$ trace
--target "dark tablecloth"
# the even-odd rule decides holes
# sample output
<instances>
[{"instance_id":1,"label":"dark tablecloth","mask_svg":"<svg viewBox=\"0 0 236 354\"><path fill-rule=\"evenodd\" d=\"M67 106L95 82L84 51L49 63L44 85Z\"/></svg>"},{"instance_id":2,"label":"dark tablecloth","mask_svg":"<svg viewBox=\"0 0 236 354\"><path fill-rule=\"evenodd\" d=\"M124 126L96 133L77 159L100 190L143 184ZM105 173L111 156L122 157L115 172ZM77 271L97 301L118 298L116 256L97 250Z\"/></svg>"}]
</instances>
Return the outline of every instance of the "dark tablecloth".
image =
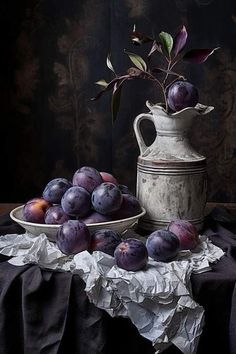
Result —
<instances>
[{"instance_id":1,"label":"dark tablecloth","mask_svg":"<svg viewBox=\"0 0 236 354\"><path fill-rule=\"evenodd\" d=\"M84 284L78 275L73 275L69 272L56 272L42 269L36 265L28 265L17 267L7 263L8 257L0 255L0 354L93 354L97 353L116 354L153 354L154 351L150 342L141 336L128 318L112 318L104 311L97 308L89 302L84 291ZM204 231L214 243L225 251L226 255L217 263L213 265L211 271L191 276L193 296L195 300L204 307L206 319L197 354L236 354L236 220L225 208L216 209L206 218ZM23 229L11 221L8 215L2 215L0 219L0 235L11 233L22 233ZM172 345L163 354L176 354L181 352Z\"/></svg>"}]
</instances>

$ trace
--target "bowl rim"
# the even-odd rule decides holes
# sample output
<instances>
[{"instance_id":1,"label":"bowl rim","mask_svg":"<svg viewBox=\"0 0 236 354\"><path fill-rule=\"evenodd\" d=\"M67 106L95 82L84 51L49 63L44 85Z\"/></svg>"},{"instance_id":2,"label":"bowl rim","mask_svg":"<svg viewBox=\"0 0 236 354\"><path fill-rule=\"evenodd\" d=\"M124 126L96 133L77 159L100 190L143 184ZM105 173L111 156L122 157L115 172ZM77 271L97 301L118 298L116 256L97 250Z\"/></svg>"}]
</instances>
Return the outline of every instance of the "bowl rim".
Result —
<instances>
[{"instance_id":1,"label":"bowl rim","mask_svg":"<svg viewBox=\"0 0 236 354\"><path fill-rule=\"evenodd\" d=\"M22 209L23 209L25 204L23 204L11 210L10 214L10 218L14 221L23 225L35 227L47 228L52 229L58 228L63 224L44 224L29 222L22 219L17 218L15 215L16 212ZM146 214L146 210L142 207L140 208L142 209L141 213L135 215L124 219L122 219L104 222L98 223L85 224L89 227L104 226L102 225L106 226L118 224L122 222L126 222L130 221L131 222L137 220L141 217Z\"/></svg>"}]
</instances>

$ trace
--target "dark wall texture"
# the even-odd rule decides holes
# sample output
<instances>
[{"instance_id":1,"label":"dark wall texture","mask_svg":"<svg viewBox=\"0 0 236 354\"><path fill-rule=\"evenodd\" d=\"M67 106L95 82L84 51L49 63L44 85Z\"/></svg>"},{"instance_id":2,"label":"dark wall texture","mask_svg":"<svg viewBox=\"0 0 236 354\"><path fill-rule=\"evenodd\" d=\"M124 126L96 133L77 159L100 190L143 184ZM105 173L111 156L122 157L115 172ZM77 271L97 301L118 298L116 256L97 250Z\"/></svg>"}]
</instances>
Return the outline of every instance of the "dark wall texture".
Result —
<instances>
[{"instance_id":1,"label":"dark wall texture","mask_svg":"<svg viewBox=\"0 0 236 354\"><path fill-rule=\"evenodd\" d=\"M213 105L215 109L211 114L196 120L190 135L192 143L196 149L207 157L208 175L208 201L236 202L236 8L236 0L20 0L2 0L0 4L1 28L1 96L0 112L1 120L0 151L1 181L0 202L23 202L32 197L40 195L46 183L54 177L66 177L70 179L77 168L87 165L111 172L124 184L135 190L136 172L136 162L139 152L132 126L134 118L140 113L147 111L145 100L158 101L159 94L150 83L133 81L124 87L118 119L112 127L110 108L111 96L107 95L97 102L89 101L99 90L93 83L101 78L111 79L110 73L106 66L107 53L111 52L113 63L118 72L123 72L130 66L128 58L124 53L124 48L142 54L143 48L132 47L130 36L134 23L139 30L149 34L165 31L175 34L177 29L184 23L189 33L188 49L196 47L222 47L202 65L186 65L181 68L191 82L199 88L201 104ZM153 136L153 128L147 125L145 130L150 142Z\"/></svg>"}]
</instances>

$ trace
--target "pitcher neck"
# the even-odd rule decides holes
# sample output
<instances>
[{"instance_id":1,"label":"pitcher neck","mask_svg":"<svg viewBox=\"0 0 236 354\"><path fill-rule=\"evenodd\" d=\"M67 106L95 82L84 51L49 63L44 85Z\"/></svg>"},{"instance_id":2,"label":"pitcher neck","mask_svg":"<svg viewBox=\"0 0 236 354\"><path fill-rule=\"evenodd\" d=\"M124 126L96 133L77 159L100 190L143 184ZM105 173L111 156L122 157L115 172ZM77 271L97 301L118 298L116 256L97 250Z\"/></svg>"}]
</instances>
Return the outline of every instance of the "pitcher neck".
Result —
<instances>
[{"instance_id":1,"label":"pitcher neck","mask_svg":"<svg viewBox=\"0 0 236 354\"><path fill-rule=\"evenodd\" d=\"M170 135L157 134L156 138L152 145L148 148L144 155L149 158L153 158L160 160L179 160L179 159L187 161L192 161L197 160L205 158L197 152L191 145L187 136L183 134L174 134Z\"/></svg>"}]
</instances>

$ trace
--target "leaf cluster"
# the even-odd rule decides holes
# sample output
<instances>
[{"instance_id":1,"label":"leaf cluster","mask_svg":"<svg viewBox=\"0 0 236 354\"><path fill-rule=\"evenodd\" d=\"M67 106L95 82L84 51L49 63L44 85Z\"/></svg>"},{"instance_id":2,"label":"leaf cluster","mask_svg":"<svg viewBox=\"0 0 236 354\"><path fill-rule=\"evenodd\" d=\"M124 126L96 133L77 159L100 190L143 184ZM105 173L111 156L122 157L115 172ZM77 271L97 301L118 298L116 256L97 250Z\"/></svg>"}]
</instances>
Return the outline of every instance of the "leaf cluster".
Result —
<instances>
[{"instance_id":1,"label":"leaf cluster","mask_svg":"<svg viewBox=\"0 0 236 354\"><path fill-rule=\"evenodd\" d=\"M141 56L129 51L124 51L134 65L134 67L130 67L124 75L118 75L114 69L111 60L111 55L109 54L106 61L106 65L114 73L114 78L109 82L103 79L96 82L103 89L91 100L98 100L105 92L112 91L112 100L111 105L113 122L115 121L119 109L122 86L125 82L136 79L142 79L151 81L160 88L163 95L166 111L168 111L167 96L168 89L176 80L186 80L184 76L174 70L175 66L182 60L193 63L201 64L207 60L210 55L219 48L212 48L192 49L184 53L188 36L188 34L184 24L174 37L170 34L163 31L159 33L158 38L154 38L137 31L135 25L133 29L131 39L133 44L137 46L151 44L146 60L144 60ZM161 56L164 58L165 67L156 67L151 65L151 58L154 54Z\"/></svg>"}]
</instances>

